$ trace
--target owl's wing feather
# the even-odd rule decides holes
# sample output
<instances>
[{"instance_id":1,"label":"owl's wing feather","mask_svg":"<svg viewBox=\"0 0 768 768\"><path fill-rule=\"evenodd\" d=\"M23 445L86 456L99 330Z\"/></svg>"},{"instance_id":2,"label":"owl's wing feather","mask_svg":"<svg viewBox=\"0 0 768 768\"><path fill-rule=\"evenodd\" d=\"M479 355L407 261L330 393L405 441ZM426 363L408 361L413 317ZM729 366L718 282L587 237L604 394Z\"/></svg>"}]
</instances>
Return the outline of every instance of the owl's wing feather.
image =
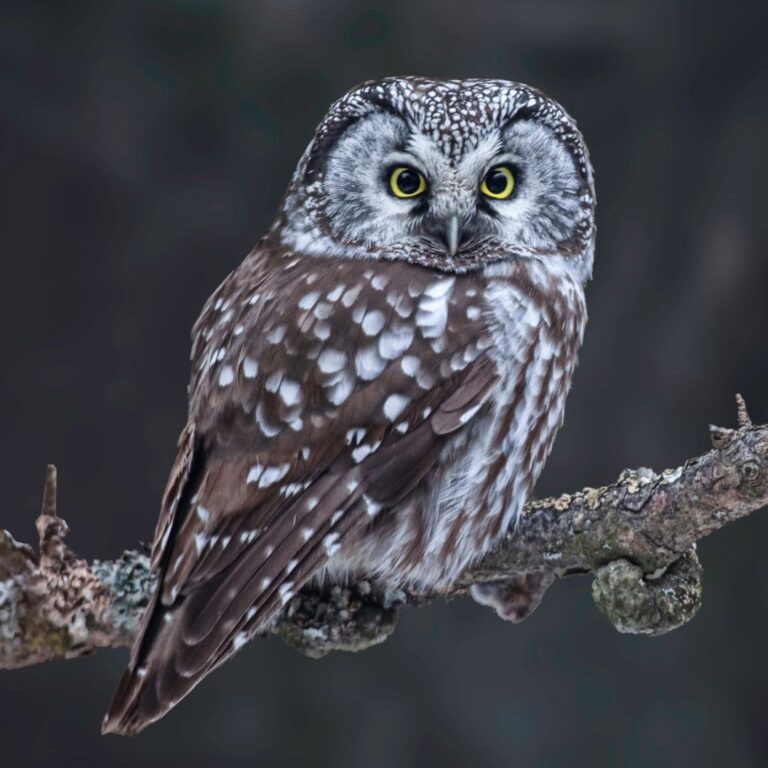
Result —
<instances>
[{"instance_id":1,"label":"owl's wing feather","mask_svg":"<svg viewBox=\"0 0 768 768\"><path fill-rule=\"evenodd\" d=\"M476 352L471 362L453 366L439 365L453 350L439 354L396 320L391 297L386 310L396 323L390 337L380 337L380 370L374 378L365 374L349 386L339 362L352 356L338 351L322 356L329 346L307 353L317 319L335 319L341 335L355 326L342 311L334 318L325 309L314 313L314 323L300 316L294 330L280 330L283 347L270 350L268 319L279 327L277 308L251 319L249 341L229 351L237 360L237 372L210 365L211 351L198 345L190 423L181 436L178 458L167 487L153 553L160 572L158 587L133 650L131 662L115 694L103 730L132 734L163 715L208 673L234 653L251 635L268 627L299 588L320 571L330 557L381 514L407 496L435 464L446 436L468 423L486 401L496 379L495 366L487 356ZM416 354L430 377L418 381L402 359L406 350ZM302 374L304 388L299 416L295 407L300 397L291 383ZM368 297L365 312L384 313ZM354 348L365 348L365 334L351 340ZM383 322L377 314L368 329ZM291 296L290 286L283 286L284 296Z\"/></svg>"},{"instance_id":2,"label":"owl's wing feather","mask_svg":"<svg viewBox=\"0 0 768 768\"><path fill-rule=\"evenodd\" d=\"M215 546L208 550L190 544L186 536L201 536L202 522L191 504L181 525L187 535L176 537L163 560L162 583L144 626L143 638L118 689L104 729L111 731L134 732L161 716L193 688L207 673L227 659L254 633L264 629L301 586L315 574L352 533L371 523L374 512L380 514L406 496L429 470L438 457L448 420L456 430L462 425L461 414L473 414L486 399L494 378L493 366L487 358L481 358L448 386L426 394L412 405L414 413L432 409L432 414L402 435L389 431L378 448L357 464L350 460L348 445L323 472L314 471L306 488L290 500L260 498L262 504L275 507L262 531L252 537L254 519L264 520L258 508L231 515ZM175 558L191 555L187 579L181 584L168 567ZM228 484L228 473L216 469L198 481L197 489L206 486L207 477ZM297 473L290 475L290 484L298 483ZM465 405L457 410L457 393ZM208 492L213 496L218 492L214 484Z\"/></svg>"}]
</instances>

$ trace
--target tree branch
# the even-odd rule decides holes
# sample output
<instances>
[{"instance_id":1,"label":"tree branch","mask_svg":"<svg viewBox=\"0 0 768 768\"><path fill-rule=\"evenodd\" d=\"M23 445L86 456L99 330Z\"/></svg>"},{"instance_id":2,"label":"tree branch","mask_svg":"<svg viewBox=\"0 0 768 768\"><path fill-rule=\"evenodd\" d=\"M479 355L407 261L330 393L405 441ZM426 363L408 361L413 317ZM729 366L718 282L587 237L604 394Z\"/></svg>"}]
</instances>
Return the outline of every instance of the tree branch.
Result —
<instances>
[{"instance_id":1,"label":"tree branch","mask_svg":"<svg viewBox=\"0 0 768 768\"><path fill-rule=\"evenodd\" d=\"M768 426L752 426L742 399L738 397L738 430L710 427L713 450L659 476L651 470L624 471L614 484L528 503L517 526L508 533L499 547L466 572L448 594L386 593L367 581L324 588L306 588L295 597L273 631L307 655L320 656L331 650L359 650L383 641L394 630L399 607L471 591L474 598L494 608L503 617L517 622L530 614L555 578L578 573L594 573L592 592L596 604L620 632L660 634L680 626L694 616L701 603L701 568L695 553L695 542L717 529L768 504ZM131 549L115 560L86 562L75 555L64 543L68 525L56 514L56 469L48 466L42 512L36 523L40 542L40 555L5 531L0 532L0 670L86 654L100 647L130 645L155 584L146 554Z\"/></svg>"}]
</instances>

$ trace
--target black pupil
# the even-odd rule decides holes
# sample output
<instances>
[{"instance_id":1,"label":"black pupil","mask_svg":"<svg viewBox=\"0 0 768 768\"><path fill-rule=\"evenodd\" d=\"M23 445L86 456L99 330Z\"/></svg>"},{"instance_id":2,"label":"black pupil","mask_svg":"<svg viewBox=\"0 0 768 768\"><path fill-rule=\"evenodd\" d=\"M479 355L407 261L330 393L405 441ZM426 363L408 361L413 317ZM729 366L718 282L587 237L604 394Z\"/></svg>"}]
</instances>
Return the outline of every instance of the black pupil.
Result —
<instances>
[{"instance_id":1,"label":"black pupil","mask_svg":"<svg viewBox=\"0 0 768 768\"><path fill-rule=\"evenodd\" d=\"M412 194L416 192L420 185L420 181L418 173L409 169L403 169L397 177L396 182L399 190L404 194Z\"/></svg>"},{"instance_id":2,"label":"black pupil","mask_svg":"<svg viewBox=\"0 0 768 768\"><path fill-rule=\"evenodd\" d=\"M499 169L493 169L487 174L486 181L486 185L489 191L494 194L501 194L506 191L508 184L508 177Z\"/></svg>"}]
</instances>

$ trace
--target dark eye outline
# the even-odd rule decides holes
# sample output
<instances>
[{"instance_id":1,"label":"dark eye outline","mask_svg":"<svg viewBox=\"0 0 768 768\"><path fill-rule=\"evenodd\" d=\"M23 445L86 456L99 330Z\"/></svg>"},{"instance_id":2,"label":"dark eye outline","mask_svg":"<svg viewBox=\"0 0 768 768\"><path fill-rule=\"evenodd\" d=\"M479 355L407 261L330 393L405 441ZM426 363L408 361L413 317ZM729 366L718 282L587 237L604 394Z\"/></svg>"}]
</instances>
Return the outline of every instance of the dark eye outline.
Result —
<instances>
[{"instance_id":1,"label":"dark eye outline","mask_svg":"<svg viewBox=\"0 0 768 768\"><path fill-rule=\"evenodd\" d=\"M482 180L479 188L481 193L486 197L495 200L508 200L514 195L518 186L517 174L516 170L513 166L506 164L502 164L494 166L487 171ZM487 185L488 176L495 172L500 172L507 178L507 185L501 193L493 193Z\"/></svg>"},{"instance_id":2,"label":"dark eye outline","mask_svg":"<svg viewBox=\"0 0 768 768\"><path fill-rule=\"evenodd\" d=\"M428 190L428 185L425 177L421 172L411 166L403 165L399 165L390 169L388 173L388 187L391 194L398 199L412 199L422 195ZM419 185L415 191L411 193L407 193L401 190L397 185L397 181L403 172L410 172L416 174L419 180Z\"/></svg>"}]
</instances>

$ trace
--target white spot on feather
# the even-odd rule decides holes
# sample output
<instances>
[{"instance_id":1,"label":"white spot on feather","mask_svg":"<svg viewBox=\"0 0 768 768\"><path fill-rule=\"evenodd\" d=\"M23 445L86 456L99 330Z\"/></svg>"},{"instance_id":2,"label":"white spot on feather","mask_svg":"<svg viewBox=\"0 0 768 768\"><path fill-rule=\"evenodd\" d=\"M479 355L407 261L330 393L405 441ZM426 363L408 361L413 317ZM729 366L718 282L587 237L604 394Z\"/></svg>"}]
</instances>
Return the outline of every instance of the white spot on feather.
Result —
<instances>
[{"instance_id":1,"label":"white spot on feather","mask_svg":"<svg viewBox=\"0 0 768 768\"><path fill-rule=\"evenodd\" d=\"M242 363L242 368L244 377L250 379L254 378L257 374L258 370L258 365L256 361L249 357L245 357Z\"/></svg>"},{"instance_id":2,"label":"white spot on feather","mask_svg":"<svg viewBox=\"0 0 768 768\"><path fill-rule=\"evenodd\" d=\"M366 313L363 319L361 326L364 333L369 336L375 336L381 331L385 323L385 317L382 311L377 310L373 310Z\"/></svg>"},{"instance_id":3,"label":"white spot on feather","mask_svg":"<svg viewBox=\"0 0 768 768\"><path fill-rule=\"evenodd\" d=\"M455 372L463 370L466 366L468 364L464 357L463 353L456 353L451 357L450 362L450 369Z\"/></svg>"},{"instance_id":4,"label":"white spot on feather","mask_svg":"<svg viewBox=\"0 0 768 768\"><path fill-rule=\"evenodd\" d=\"M288 329L283 325L276 325L267 335L267 341L271 344L279 344L285 337L285 333Z\"/></svg>"},{"instance_id":5,"label":"white spot on feather","mask_svg":"<svg viewBox=\"0 0 768 768\"><path fill-rule=\"evenodd\" d=\"M347 431L345 437L347 445L358 444L362 441L365 436L366 432L366 428L354 428Z\"/></svg>"},{"instance_id":6,"label":"white spot on feather","mask_svg":"<svg viewBox=\"0 0 768 768\"><path fill-rule=\"evenodd\" d=\"M314 336L319 339L323 341L327 340L331 334L331 329L330 324L326 321L317 321L313 327L312 331Z\"/></svg>"},{"instance_id":7,"label":"white spot on feather","mask_svg":"<svg viewBox=\"0 0 768 768\"><path fill-rule=\"evenodd\" d=\"M281 398L286 405L290 406L298 404L303 398L300 385L295 381L284 378L280 384L279 393Z\"/></svg>"},{"instance_id":8,"label":"white spot on feather","mask_svg":"<svg viewBox=\"0 0 768 768\"><path fill-rule=\"evenodd\" d=\"M376 290L383 290L389 282L389 277L384 274L376 274L371 281L371 286Z\"/></svg>"},{"instance_id":9,"label":"white spot on feather","mask_svg":"<svg viewBox=\"0 0 768 768\"><path fill-rule=\"evenodd\" d=\"M354 388L354 379L348 375L344 375L341 379L332 386L327 393L328 400L334 405L339 406L345 402L352 392Z\"/></svg>"},{"instance_id":10,"label":"white spot on feather","mask_svg":"<svg viewBox=\"0 0 768 768\"><path fill-rule=\"evenodd\" d=\"M369 455L377 450L381 443L381 440L373 444L363 444L354 449L351 453L352 460L359 464L362 461Z\"/></svg>"},{"instance_id":11,"label":"white spot on feather","mask_svg":"<svg viewBox=\"0 0 768 768\"><path fill-rule=\"evenodd\" d=\"M338 542L339 538L339 534L336 532L332 532L323 538L323 546L327 555L331 557L339 550L341 546Z\"/></svg>"},{"instance_id":12,"label":"white spot on feather","mask_svg":"<svg viewBox=\"0 0 768 768\"><path fill-rule=\"evenodd\" d=\"M334 302L338 300L341 296L345 289L345 285L339 284L331 291L325 297L330 301Z\"/></svg>"},{"instance_id":13,"label":"white spot on feather","mask_svg":"<svg viewBox=\"0 0 768 768\"><path fill-rule=\"evenodd\" d=\"M433 298L442 298L448 296L452 290L455 283L455 277L450 277L441 280L428 286L424 291L424 295Z\"/></svg>"},{"instance_id":14,"label":"white spot on feather","mask_svg":"<svg viewBox=\"0 0 768 768\"><path fill-rule=\"evenodd\" d=\"M342 351L326 348L320 354L318 358L318 366L323 373L334 373L341 370L346 364L347 360L346 354Z\"/></svg>"},{"instance_id":15,"label":"white spot on feather","mask_svg":"<svg viewBox=\"0 0 768 768\"><path fill-rule=\"evenodd\" d=\"M463 424L467 423L479 410L482 406L482 402L481 404L475 406L462 413L459 420Z\"/></svg>"},{"instance_id":16,"label":"white spot on feather","mask_svg":"<svg viewBox=\"0 0 768 768\"><path fill-rule=\"evenodd\" d=\"M256 409L256 415L255 413L256 420L263 434L268 437L275 436L281 432L281 428L271 425L265 418L263 404L260 402Z\"/></svg>"},{"instance_id":17,"label":"white spot on feather","mask_svg":"<svg viewBox=\"0 0 768 768\"><path fill-rule=\"evenodd\" d=\"M355 369L358 377L366 381L370 381L379 377L383 371L386 365L386 361L382 359L375 347L371 346L367 346L359 350L355 357Z\"/></svg>"},{"instance_id":18,"label":"white spot on feather","mask_svg":"<svg viewBox=\"0 0 768 768\"><path fill-rule=\"evenodd\" d=\"M416 320L425 338L437 338L445 332L448 315L448 301L456 278L447 278L431 285L425 290L424 296L420 299Z\"/></svg>"},{"instance_id":19,"label":"white spot on feather","mask_svg":"<svg viewBox=\"0 0 768 768\"><path fill-rule=\"evenodd\" d=\"M406 375L413 377L417 374L421 366L421 362L419 358L413 355L406 355L401 359L400 364L403 371Z\"/></svg>"},{"instance_id":20,"label":"white spot on feather","mask_svg":"<svg viewBox=\"0 0 768 768\"><path fill-rule=\"evenodd\" d=\"M385 401L383 407L384 415L392 422L398 418L410 401L410 398L400 394L391 394Z\"/></svg>"},{"instance_id":21,"label":"white spot on feather","mask_svg":"<svg viewBox=\"0 0 768 768\"><path fill-rule=\"evenodd\" d=\"M247 634L242 631L235 634L232 642L232 646L234 651L238 651L243 645L245 645L248 639Z\"/></svg>"},{"instance_id":22,"label":"white spot on feather","mask_svg":"<svg viewBox=\"0 0 768 768\"><path fill-rule=\"evenodd\" d=\"M403 354L410 346L413 340L415 334L413 326L403 325L398 328L391 328L382 333L378 342L378 351L381 357L385 359L391 360L396 358Z\"/></svg>"},{"instance_id":23,"label":"white spot on feather","mask_svg":"<svg viewBox=\"0 0 768 768\"><path fill-rule=\"evenodd\" d=\"M234 380L234 371L231 365L224 365L219 373L218 382L219 386L224 387L230 385Z\"/></svg>"},{"instance_id":24,"label":"white spot on feather","mask_svg":"<svg viewBox=\"0 0 768 768\"><path fill-rule=\"evenodd\" d=\"M341 298L341 301L344 307L348 308L352 306L356 300L360 293L362 289L362 285L358 285L350 288L345 291Z\"/></svg>"},{"instance_id":25,"label":"white spot on feather","mask_svg":"<svg viewBox=\"0 0 768 768\"><path fill-rule=\"evenodd\" d=\"M289 581L290 582L286 582L280 586L278 592L282 606L291 600L294 595L293 586L293 582Z\"/></svg>"},{"instance_id":26,"label":"white spot on feather","mask_svg":"<svg viewBox=\"0 0 768 768\"><path fill-rule=\"evenodd\" d=\"M266 467L261 474L258 483L258 487L262 488L267 487L279 481L286 475L290 468L290 463L287 462L283 464L271 467Z\"/></svg>"},{"instance_id":27,"label":"white spot on feather","mask_svg":"<svg viewBox=\"0 0 768 768\"><path fill-rule=\"evenodd\" d=\"M313 313L316 318L320 320L324 320L328 318L331 314L333 307L331 303L325 302L320 302L313 308Z\"/></svg>"},{"instance_id":28,"label":"white spot on feather","mask_svg":"<svg viewBox=\"0 0 768 768\"><path fill-rule=\"evenodd\" d=\"M302 417L295 417L288 422L290 429L296 432L300 432L303 428L304 424Z\"/></svg>"},{"instance_id":29,"label":"white spot on feather","mask_svg":"<svg viewBox=\"0 0 768 768\"><path fill-rule=\"evenodd\" d=\"M298 307L301 309L307 310L312 308L318 300L320 296L320 293L316 291L311 291L303 296L298 303Z\"/></svg>"},{"instance_id":30,"label":"white spot on feather","mask_svg":"<svg viewBox=\"0 0 768 768\"><path fill-rule=\"evenodd\" d=\"M366 506L366 513L371 517L375 516L381 509L381 505L373 501L368 495L364 495L363 500Z\"/></svg>"}]
</instances>

